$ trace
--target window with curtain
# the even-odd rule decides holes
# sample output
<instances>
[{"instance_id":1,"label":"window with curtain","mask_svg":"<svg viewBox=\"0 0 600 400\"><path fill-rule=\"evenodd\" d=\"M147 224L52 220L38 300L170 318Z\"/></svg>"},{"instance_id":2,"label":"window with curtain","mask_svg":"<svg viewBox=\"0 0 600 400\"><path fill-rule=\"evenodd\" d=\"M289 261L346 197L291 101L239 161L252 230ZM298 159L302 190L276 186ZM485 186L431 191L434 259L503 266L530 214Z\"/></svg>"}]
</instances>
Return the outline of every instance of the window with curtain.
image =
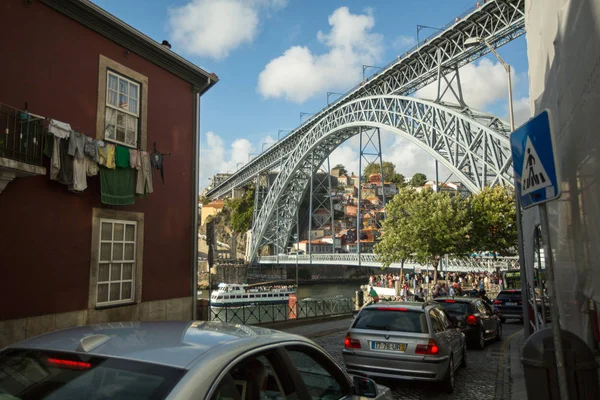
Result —
<instances>
[{"instance_id":1,"label":"window with curtain","mask_svg":"<svg viewBox=\"0 0 600 400\"><path fill-rule=\"evenodd\" d=\"M140 84L112 71L107 71L106 107L105 108L105 130L104 139L108 141L120 144L129 147L134 148L138 148L138 132L140 113Z\"/></svg>"}]
</instances>

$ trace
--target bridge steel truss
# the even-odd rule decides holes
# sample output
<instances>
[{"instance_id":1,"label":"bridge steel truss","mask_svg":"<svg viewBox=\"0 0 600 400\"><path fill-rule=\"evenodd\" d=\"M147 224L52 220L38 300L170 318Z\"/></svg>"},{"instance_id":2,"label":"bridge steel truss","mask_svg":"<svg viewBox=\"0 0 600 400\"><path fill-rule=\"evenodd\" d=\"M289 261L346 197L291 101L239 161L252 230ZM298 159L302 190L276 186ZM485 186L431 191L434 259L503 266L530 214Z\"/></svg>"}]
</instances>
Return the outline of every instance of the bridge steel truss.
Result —
<instances>
[{"instance_id":1,"label":"bridge steel truss","mask_svg":"<svg viewBox=\"0 0 600 400\"><path fill-rule=\"evenodd\" d=\"M476 193L487 185L512 185L512 162L508 139L509 129L506 125L492 116L467 109L458 109L438 103L406 96L371 96L349 102L331 112L312 127L288 156L267 195L253 227L250 261L253 261L259 249L264 245L278 243L277 248L284 248L288 240L297 210L313 173L337 147L351 137L367 129L381 128L399 135L418 145L438 160L459 178L471 192Z\"/></svg>"},{"instance_id":2,"label":"bridge steel truss","mask_svg":"<svg viewBox=\"0 0 600 400\"><path fill-rule=\"evenodd\" d=\"M295 265L296 263L302 265L314 264L323 265L343 265L369 267L381 267L381 263L378 259L376 254L366 253L361 254L337 253L335 254L290 255L268 256L261 256L258 260L259 264ZM439 270L453 272L494 271L497 267L502 271L519 269L518 257L487 257L465 257L457 259L453 259L443 260L443 264L440 265ZM433 269L431 265L422 265L412 260L408 260L404 263L403 270L419 269L424 270L428 268ZM389 268L400 268L400 263L392 263Z\"/></svg>"},{"instance_id":3,"label":"bridge steel truss","mask_svg":"<svg viewBox=\"0 0 600 400\"><path fill-rule=\"evenodd\" d=\"M484 38L492 47L497 48L517 38L525 33L524 24L524 16L525 0L489 0L470 10L445 27L443 31L423 41L404 55L399 57L379 72L345 94L311 117L285 137L272 146L265 152L248 163L223 183L206 194L209 198L214 199L228 195L232 189L244 185L253 179L260 173L272 169L297 148L304 137L323 119L345 107L346 103L353 101L359 98L381 95L408 95L437 80L443 75L484 56L490 51L484 44L472 47L465 46L465 41L470 38ZM494 127L499 122L491 120L489 126Z\"/></svg>"}]
</instances>

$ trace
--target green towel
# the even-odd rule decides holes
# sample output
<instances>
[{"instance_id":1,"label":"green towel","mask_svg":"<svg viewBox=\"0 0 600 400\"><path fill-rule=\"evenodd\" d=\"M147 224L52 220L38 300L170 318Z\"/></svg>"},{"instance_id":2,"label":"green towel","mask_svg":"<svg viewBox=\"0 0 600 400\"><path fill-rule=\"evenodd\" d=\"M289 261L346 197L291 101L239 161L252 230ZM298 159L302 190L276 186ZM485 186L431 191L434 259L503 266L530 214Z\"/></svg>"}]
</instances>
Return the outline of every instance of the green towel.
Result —
<instances>
[{"instance_id":1,"label":"green towel","mask_svg":"<svg viewBox=\"0 0 600 400\"><path fill-rule=\"evenodd\" d=\"M108 169L100 166L101 198L102 203L112 205L130 205L135 203L135 170L128 168L124 168Z\"/></svg>"},{"instance_id":2,"label":"green towel","mask_svg":"<svg viewBox=\"0 0 600 400\"><path fill-rule=\"evenodd\" d=\"M118 145L116 145L116 155L115 153L116 161L116 167L121 168L130 168L130 160L129 149L125 147Z\"/></svg>"}]
</instances>

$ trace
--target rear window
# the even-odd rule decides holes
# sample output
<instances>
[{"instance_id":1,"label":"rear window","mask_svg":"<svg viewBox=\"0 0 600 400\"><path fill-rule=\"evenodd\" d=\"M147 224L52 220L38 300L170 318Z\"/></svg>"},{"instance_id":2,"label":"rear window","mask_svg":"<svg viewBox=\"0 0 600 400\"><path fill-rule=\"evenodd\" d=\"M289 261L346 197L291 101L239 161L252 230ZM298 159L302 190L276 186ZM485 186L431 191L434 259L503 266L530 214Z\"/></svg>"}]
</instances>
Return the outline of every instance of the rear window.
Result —
<instances>
[{"instance_id":1,"label":"rear window","mask_svg":"<svg viewBox=\"0 0 600 400\"><path fill-rule=\"evenodd\" d=\"M521 292L519 291L513 290L510 290L506 291L502 291L498 294L497 298L500 299L500 298L521 297Z\"/></svg>"},{"instance_id":2,"label":"rear window","mask_svg":"<svg viewBox=\"0 0 600 400\"><path fill-rule=\"evenodd\" d=\"M461 316L468 315L472 313L472 308L471 303L457 302L448 302L440 301L439 303L450 315L457 316Z\"/></svg>"},{"instance_id":3,"label":"rear window","mask_svg":"<svg viewBox=\"0 0 600 400\"><path fill-rule=\"evenodd\" d=\"M12 349L0 353L0 399L88 399L164 399L186 372L181 369L127 360L90 356L82 356L66 353Z\"/></svg>"},{"instance_id":4,"label":"rear window","mask_svg":"<svg viewBox=\"0 0 600 400\"><path fill-rule=\"evenodd\" d=\"M379 309L375 308L364 308L358 315L352 328L361 329L407 332L416 333L428 333L427 323L425 314L420 311L411 311L413 310L402 311L388 310L384 308Z\"/></svg>"}]
</instances>

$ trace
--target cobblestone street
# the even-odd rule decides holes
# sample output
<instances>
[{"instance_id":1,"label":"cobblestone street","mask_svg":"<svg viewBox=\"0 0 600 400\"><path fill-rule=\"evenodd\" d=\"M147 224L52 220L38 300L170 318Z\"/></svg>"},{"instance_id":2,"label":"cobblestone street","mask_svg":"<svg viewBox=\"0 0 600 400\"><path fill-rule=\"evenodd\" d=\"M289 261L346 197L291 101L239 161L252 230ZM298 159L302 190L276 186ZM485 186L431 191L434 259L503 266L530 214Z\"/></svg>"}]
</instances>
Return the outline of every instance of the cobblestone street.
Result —
<instances>
[{"instance_id":1,"label":"cobblestone street","mask_svg":"<svg viewBox=\"0 0 600 400\"><path fill-rule=\"evenodd\" d=\"M500 342L489 342L483 351L472 349L468 349L468 365L466 369L458 369L456 376L456 386L453 394L442 393L436 385L424 383L401 381L377 381L391 388L395 399L410 400L445 400L470 398L480 400L494 400L496 396L496 385L502 385L502 374L498 374L498 367L502 352L502 346L505 340L513 334L522 329L523 325L515 321L510 320L502 326L504 340ZM343 344L346 332L341 331L312 339L329 352L337 361L343 365L342 354Z\"/></svg>"}]
</instances>

